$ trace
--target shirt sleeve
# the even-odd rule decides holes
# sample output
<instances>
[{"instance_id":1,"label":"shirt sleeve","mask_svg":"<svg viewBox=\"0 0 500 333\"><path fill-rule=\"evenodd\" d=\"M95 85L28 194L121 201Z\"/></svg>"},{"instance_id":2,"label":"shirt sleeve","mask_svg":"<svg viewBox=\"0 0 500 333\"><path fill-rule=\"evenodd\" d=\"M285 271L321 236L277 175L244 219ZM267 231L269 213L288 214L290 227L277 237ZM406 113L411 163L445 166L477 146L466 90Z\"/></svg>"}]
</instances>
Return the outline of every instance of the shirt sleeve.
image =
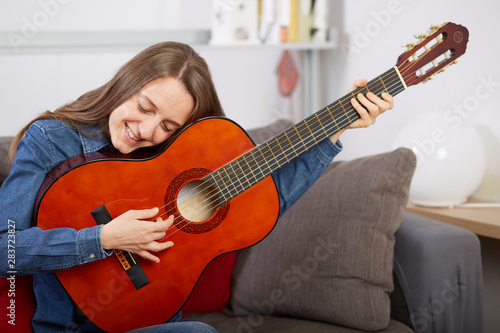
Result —
<instances>
[{"instance_id":1,"label":"shirt sleeve","mask_svg":"<svg viewBox=\"0 0 500 333\"><path fill-rule=\"evenodd\" d=\"M47 133L41 128L32 125L20 143L10 174L0 189L0 275L4 276L12 274L24 275L63 269L106 257L110 253L103 250L100 241L100 226L79 230L68 228L60 228L49 230L43 230L37 227L32 227L33 211L38 191L49 171L64 160L62 154L54 151L57 147L52 143Z\"/></svg>"},{"instance_id":2,"label":"shirt sleeve","mask_svg":"<svg viewBox=\"0 0 500 333\"><path fill-rule=\"evenodd\" d=\"M294 204L316 181L322 174L337 154L344 148L339 140L335 144L331 140L327 139L316 146L298 157L283 167L273 174L273 178L277 188L280 204L280 216Z\"/></svg>"}]
</instances>

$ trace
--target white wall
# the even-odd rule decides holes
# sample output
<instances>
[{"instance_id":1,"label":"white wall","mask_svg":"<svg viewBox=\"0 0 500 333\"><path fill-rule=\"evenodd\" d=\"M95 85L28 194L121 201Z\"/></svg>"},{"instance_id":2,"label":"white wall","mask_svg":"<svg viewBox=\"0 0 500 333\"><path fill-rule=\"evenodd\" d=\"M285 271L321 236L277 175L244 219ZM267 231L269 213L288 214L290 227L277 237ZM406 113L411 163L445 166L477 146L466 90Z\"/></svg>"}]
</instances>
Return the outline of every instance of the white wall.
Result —
<instances>
[{"instance_id":1,"label":"white wall","mask_svg":"<svg viewBox=\"0 0 500 333\"><path fill-rule=\"evenodd\" d=\"M459 116L462 120L481 125L481 131L489 131L496 136L500 146L500 114L498 105L500 101L500 68L497 64L499 47L500 22L497 18L500 8L500 2L492 0L479 0L475 1L461 0L423 0L419 1L405 0L387 0L353 1L333 0L333 7L338 9L331 22L339 27L341 40L339 49L324 54L322 63L328 74L324 82L324 94L333 101L344 94L355 78L363 78L372 79L396 64L397 57L405 51L404 45L415 40L413 36L427 31L430 24L439 24L449 21L466 26L471 34L466 54L459 59L459 63L450 67L445 73L437 75L433 81L410 88L396 97L396 106L394 110L380 117L376 125L366 130L348 131L343 138L345 149L338 158L349 159L392 149L392 141L402 127L411 120L414 115L425 112L433 112L441 115L458 105L474 101L478 87L482 85L481 77L494 82L491 93L486 98L486 89L480 88L479 106L470 108L469 117Z\"/></svg>"},{"instance_id":2,"label":"white wall","mask_svg":"<svg viewBox=\"0 0 500 333\"><path fill-rule=\"evenodd\" d=\"M410 121L413 115L424 112L433 112L441 114L475 94L475 90L481 83L481 78L500 83L500 74L495 62L499 46L496 37L500 30L500 24L495 15L499 12L500 4L494 0L458 1L447 0L439 1L386 0L356 1L331 0L331 21L340 31L340 48L322 52L323 105L335 100L344 94L355 78L373 78L395 64L397 57L405 50L401 46L413 40L413 35L425 32L431 23L456 22L469 28L470 40L467 52L460 62L428 84L413 87L396 98L396 109L380 118L377 125L367 130L347 132L342 139L346 147L338 158L349 159L392 149L392 140L403 125ZM8 121L0 122L0 135L11 135L37 114L47 109L52 109L105 82L122 64L136 53L138 49L127 52L39 54L29 55L0 55L0 97L4 112L9 114ZM18 2L0 1L0 32L23 29L30 23L37 23L41 30L112 30L209 29L211 2L206 0L163 1L159 0L136 1L60 0L26 0L21 6ZM216 50L203 48L199 51L209 63L224 107L228 115L247 129L266 124L281 116L288 116L302 107L298 88L293 101L281 97L278 92L276 71L281 52L274 50ZM480 100L480 104L467 120L481 125L500 139L500 127L493 125L499 121L500 113L495 110L500 97L498 85L494 84L493 91L488 98ZM44 11L51 17L45 22L40 20ZM296 61L300 62L300 55L295 52ZM368 39L360 37L368 32Z\"/></svg>"},{"instance_id":3,"label":"white wall","mask_svg":"<svg viewBox=\"0 0 500 333\"><path fill-rule=\"evenodd\" d=\"M0 5L0 33L6 36L8 31L26 31L31 36L25 40L27 44L39 38L39 32L46 30L72 31L143 30L210 29L211 1L201 0L168 1L156 0L139 1L57 0L29 0L22 3L1 0ZM118 68L141 49L123 51L110 51L95 53L66 51L52 54L0 54L0 99L3 103L2 112L9 115L0 124L0 135L13 135L26 123L38 114L48 109L53 110L59 106L106 82ZM276 50L220 49L200 48L199 52L208 61L224 108L228 116L247 128L262 126L287 113L289 109L287 100L279 97L276 72L281 52Z\"/></svg>"}]
</instances>

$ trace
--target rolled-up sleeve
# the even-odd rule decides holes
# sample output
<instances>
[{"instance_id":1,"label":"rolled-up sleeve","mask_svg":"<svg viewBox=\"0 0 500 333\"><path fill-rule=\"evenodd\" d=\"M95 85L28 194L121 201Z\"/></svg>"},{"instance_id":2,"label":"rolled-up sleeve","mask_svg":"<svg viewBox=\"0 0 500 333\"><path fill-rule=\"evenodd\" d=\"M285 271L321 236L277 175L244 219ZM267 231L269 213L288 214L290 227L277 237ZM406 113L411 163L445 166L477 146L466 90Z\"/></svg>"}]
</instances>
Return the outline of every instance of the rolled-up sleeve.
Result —
<instances>
[{"instance_id":1,"label":"rolled-up sleeve","mask_svg":"<svg viewBox=\"0 0 500 333\"><path fill-rule=\"evenodd\" d=\"M294 204L314 183L322 174L337 154L344 148L339 140L335 144L331 140L327 139L308 151L298 157L289 163L285 165L272 175L278 191L280 203L280 216Z\"/></svg>"}]
</instances>

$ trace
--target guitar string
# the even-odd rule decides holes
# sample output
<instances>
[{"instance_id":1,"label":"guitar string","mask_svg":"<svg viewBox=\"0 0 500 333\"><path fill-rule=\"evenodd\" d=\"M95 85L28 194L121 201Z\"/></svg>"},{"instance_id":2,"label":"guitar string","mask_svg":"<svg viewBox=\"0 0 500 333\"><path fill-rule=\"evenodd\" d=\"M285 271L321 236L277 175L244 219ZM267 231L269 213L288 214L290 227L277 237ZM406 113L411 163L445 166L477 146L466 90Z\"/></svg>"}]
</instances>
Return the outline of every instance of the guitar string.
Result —
<instances>
[{"instance_id":1,"label":"guitar string","mask_svg":"<svg viewBox=\"0 0 500 333\"><path fill-rule=\"evenodd\" d=\"M382 87L377 85L374 87L373 86L369 87L372 91L375 88L380 88ZM342 121L342 127L350 122L349 120L346 122ZM237 188L238 187L233 186L238 194L241 193ZM283 152L281 160L283 163L283 159L282 157L285 156L286 152ZM211 205L211 203L207 204L209 205L205 205L205 207L202 207L202 209L207 207ZM231 191L232 190L228 189L227 190L232 197ZM314 140L314 133L312 133L312 137ZM349 111L353 111L353 109L349 109L351 110L346 110ZM163 215L167 213L166 211L165 213L161 215ZM391 87L392 89L392 85L390 85ZM397 92L395 93L400 93L398 92ZM292 146L291 148L293 148ZM257 178L256 180L258 180ZM171 236L170 234L169 236ZM321 127L321 124L320 125Z\"/></svg>"},{"instance_id":2,"label":"guitar string","mask_svg":"<svg viewBox=\"0 0 500 333\"><path fill-rule=\"evenodd\" d=\"M218 199L217 201L213 201L212 203L210 203L201 208L202 209L212 206L211 205L214 202L218 202ZM343 121L342 122L342 128L351 121L347 120L347 122ZM235 187L237 186L233 186L235 189L237 194L242 193ZM173 234L173 233L169 235L163 238L171 237ZM405 89L401 89L401 90L397 92L395 91L396 94ZM231 194L231 190L228 189L229 194ZM286 153L287 152L283 152L283 157ZM313 134L312 136L314 140L314 133L312 133ZM282 163L284 161L283 158L281 159ZM355 109L350 109L352 110L348 110L348 111L352 111ZM178 230L174 232L174 233L178 231L179 229ZM372 89L373 91L373 87L371 87ZM200 204L202 203L198 203L198 205ZM238 182L236 181L235 181L236 183ZM292 146L291 148L293 148ZM392 86L391 87L392 89Z\"/></svg>"},{"instance_id":3,"label":"guitar string","mask_svg":"<svg viewBox=\"0 0 500 333\"><path fill-rule=\"evenodd\" d=\"M391 83L383 84L387 82L382 82L382 86L377 85L379 84L378 83L377 79L373 79L372 82L377 82L376 86L371 85L373 86L366 85L368 86L363 87L362 86L360 90L364 90L362 88L366 88L367 92L371 90L376 90L380 89L383 91L382 92L385 90L387 93L388 89L385 87L388 86L391 88L395 87L393 83ZM284 132L290 131L289 130L293 132L293 129L295 129L299 138L306 149L307 145L303 142L302 138L300 135L300 131L301 133L302 129L298 130L298 126L295 126L290 129ZM335 111L339 110L339 113L335 112L334 115L339 115L337 114L344 112L347 116L347 112L355 110L351 107L347 110L344 110L340 111L340 109L335 110ZM386 75L393 78L397 81L399 78L397 73L392 73L392 70L391 73ZM249 152L251 154L255 161L258 168L261 169L258 163L258 162L253 155L253 151L257 149L254 149ZM407 61L403 64L407 63L407 67L411 67L415 65L415 61L411 62ZM233 183L233 187L236 192L236 196L237 195L241 193L238 189L236 184L236 187L233 182L230 183ZM308 127L308 129L311 134L312 139L315 141L314 134L312 130ZM218 202L218 198L217 200L202 207L202 209L206 208L211 206L213 202ZM226 186L225 186L230 197L232 197L233 196L230 189ZM420 79L417 77L412 80L410 80L410 86L413 81ZM291 139L287 137L291 144L293 145L289 146L293 149L294 149L293 144L290 140ZM238 182L242 185L241 181L242 180L238 178L235 182L238 183ZM401 74L406 74L406 70L404 68L401 72ZM282 151L282 155L286 158L286 152ZM342 127L350 122L348 119L347 123L343 122ZM304 123L299 125L307 125L307 122L301 122ZM255 180L258 182L260 181L254 175ZM251 187L252 186L256 184L253 184L253 185L247 180L247 181ZM320 120L320 122L319 126L324 128L324 125L323 127ZM395 92L396 95L398 93L405 89L401 89L403 90ZM356 91L355 91L351 93L352 97ZM161 215L160 216L167 214L167 211ZM213 196L205 200L205 201L209 199L213 198ZM356 116L356 114L352 114L351 116ZM233 169L233 174L237 176L235 173ZM401 80L398 80L401 82L399 82L402 86ZM269 167L270 171L272 170L270 166ZM278 160L275 161L279 164ZM382 89L381 89L383 85L384 89ZM258 149L261 147L255 147ZM222 178L222 179L224 183L224 178ZM242 190L246 190L244 187ZM215 191L216 193L216 197L217 195L217 191ZM197 203L198 206L201 203ZM170 236L172 235L170 235L165 237L165 238ZM347 98L343 101L345 102ZM329 109L327 110L331 113ZM249 167L251 166L247 163ZM226 169L224 171L227 173ZM271 173L275 171L276 169L275 170L271 172ZM326 110L322 110L323 112ZM358 117L356 119L360 117L358 115ZM283 162L283 158L281 161ZM337 123L336 126L338 127ZM278 140L278 138L275 139ZM360 92L359 90L358 93ZM351 98L350 96L349 99ZM241 167L240 168L242 171ZM229 173L228 176L229 178Z\"/></svg>"},{"instance_id":4,"label":"guitar string","mask_svg":"<svg viewBox=\"0 0 500 333\"><path fill-rule=\"evenodd\" d=\"M415 59L415 61L409 61L409 59L403 63L403 66L406 62L408 66L409 67L414 66L417 61L418 63L418 59ZM296 130L298 135L299 135L299 138L301 138L300 133L297 126L295 126L292 128ZM437 45L441 43L441 42L438 41L438 43L434 44L431 48L431 49L438 46ZM309 126L307 124L307 122L304 122L304 123L308 128L309 130ZM249 153L251 154L254 159L255 159L252 152L250 151ZM246 178L248 183L250 184L247 177L245 175L245 179ZM262 151L260 148L259 152L263 155ZM238 181L241 185L241 180L238 179ZM222 180L225 184L224 178L223 176ZM254 177L257 181L258 183L258 181L254 174ZM189 191L197 190L196 189L196 188L193 189ZM378 88L378 81L375 82L377 82L377 87L375 88ZM228 189L229 194L231 194L230 190ZM198 186L202 186L205 184L201 184ZM375 81L377 79L375 79L371 81ZM384 85L384 82L382 82L382 85ZM387 91L389 89L385 89L387 93ZM226 172L227 174L227 170L223 170ZM235 174L235 173L233 169L233 174ZM403 69L403 73L405 70L406 69ZM237 193L238 195L238 191L236 188ZM310 129L309 132L312 132ZM308 149L305 146L306 150ZM257 162L257 166L258 166L258 162L256 161ZM394 78L398 79L397 77ZM369 87L368 84L367 87ZM369 89L366 90L369 91ZM340 100L339 100L340 102L342 101ZM242 169L241 166L240 169ZM271 169L270 166L269 169ZM165 204L164 208L166 206ZM420 55L419 58L421 57ZM345 104L345 99L344 102ZM314 135L313 138L314 140ZM164 215L163 213L162 216ZM227 187L226 185L225 187ZM397 73L396 74L397 76ZM334 120L335 122L335 119ZM321 127L321 124L320 125ZM301 130L302 132L302 129ZM278 142L279 144L279 141ZM239 164L238 165L239 167ZM260 167L259 168L260 170ZM165 213L166 215L166 212Z\"/></svg>"},{"instance_id":5,"label":"guitar string","mask_svg":"<svg viewBox=\"0 0 500 333\"><path fill-rule=\"evenodd\" d=\"M308 130L313 126L308 126L307 123L307 121L305 121L304 124L299 124L297 125L302 125L302 128L299 126L292 127L289 131L292 132L293 137L298 135L299 139L304 144L302 145L307 146L303 141L302 139L304 136L304 128L306 131L306 136L308 131L312 133L313 140L315 140L313 130ZM261 151L264 149L260 149L260 151L256 152L254 152L250 151L249 153L251 156L255 161L254 165L258 167L259 169L266 169L265 165L262 165L262 168L261 167L258 162L255 158L254 153L258 154L259 152L263 155L265 154ZM374 87L369 85L367 90L370 91L370 89L372 90L376 90L382 87L378 83L377 86ZM226 182L226 176L222 176L221 179L225 184ZM236 183L240 182L241 184L242 180L243 179L236 179L235 181ZM252 169L250 165L253 162L248 163L247 161L247 167L248 165L250 169ZM238 163L239 169L242 170L244 169ZM336 112L334 112L333 116L337 116L339 114ZM236 175L236 174L233 169L233 171L229 173ZM228 189L229 194L231 194L231 190ZM297 134L294 133L294 130L298 131L297 132ZM353 110L348 109L347 112L351 111ZM309 127L306 130L305 126ZM247 183L250 183L247 178ZM334 110L335 111L333 108L328 111ZM295 140L297 138L292 138L294 137L291 138ZM236 189L237 192L240 192L238 191L240 190ZM226 172L227 174L227 170L223 170ZM270 169L273 169L269 167L267 167ZM254 178L258 179L256 177L252 177ZM267 156L268 159L270 156ZM328 117L328 115L325 116ZM305 147L304 147L304 148L308 149ZM266 156L263 157L267 158L266 157ZM245 182L245 180L242 181ZM293 143L292 146L293 148ZM223 186L226 187L228 186Z\"/></svg>"},{"instance_id":6,"label":"guitar string","mask_svg":"<svg viewBox=\"0 0 500 333\"><path fill-rule=\"evenodd\" d=\"M225 185L226 181L226 177L224 176L221 177L222 182L224 182L224 186L223 187L227 189L227 193L228 191L231 196L231 190ZM368 85L368 87L367 91L376 89L381 88L381 85L380 87L377 80L377 84L375 87ZM297 131L297 134L301 137L300 133L304 131L301 128L299 132L299 127L296 126L292 128ZM252 152L249 152L253 159L255 160L255 157ZM250 184L250 182L246 176L245 174L245 176L246 182ZM242 180L240 179L235 180L241 184L242 182ZM235 188L237 192L241 193L233 184L233 188ZM258 179L254 176L256 175L252 173L254 179L255 178L258 182ZM261 169L257 162L256 160L256 165ZM242 170L241 165L240 167L238 162L239 169ZM393 74L394 77L397 78L396 75L397 74ZM304 124L304 125L308 126L306 121ZM260 150L259 151L262 155L262 149ZM232 173L236 175L236 174L233 169L233 171ZM229 174L227 178L229 179L230 182L230 179ZM201 184L198 186L202 186L206 184ZM197 189L195 188L189 191L195 190ZM227 174L227 170L223 170L226 172ZM247 161L247 165L250 166L248 163ZM390 85L390 81L388 84ZM270 166L269 169L271 169ZM245 182L244 179L243 182ZM166 211L165 215L167 213ZM314 140L314 135L313 138ZM264 168L265 170L265 165ZM214 176L213 177L215 180ZM386 88L385 90L387 90ZM347 111L349 111L348 109ZM312 132L311 130L310 132ZM303 134L305 133L301 133ZM251 176L250 178L252 178ZM334 115L335 117L335 114ZM321 124L320 125L321 127ZM251 170L251 167L250 168Z\"/></svg>"}]
</instances>

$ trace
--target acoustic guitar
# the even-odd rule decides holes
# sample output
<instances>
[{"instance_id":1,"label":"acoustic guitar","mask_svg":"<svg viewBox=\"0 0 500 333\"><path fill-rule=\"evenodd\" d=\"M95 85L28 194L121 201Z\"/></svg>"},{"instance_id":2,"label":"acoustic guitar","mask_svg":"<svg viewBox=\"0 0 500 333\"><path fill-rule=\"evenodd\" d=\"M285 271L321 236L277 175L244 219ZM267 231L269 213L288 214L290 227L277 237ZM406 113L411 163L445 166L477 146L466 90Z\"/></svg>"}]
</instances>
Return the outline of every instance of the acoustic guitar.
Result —
<instances>
[{"instance_id":1,"label":"acoustic guitar","mask_svg":"<svg viewBox=\"0 0 500 333\"><path fill-rule=\"evenodd\" d=\"M269 175L360 117L349 102L356 94L370 91L378 95L385 91L394 96L411 86L430 79L465 53L469 32L465 27L451 23L439 26L432 26L429 34L417 36L419 42L407 44L408 50L399 56L396 65L369 82L366 86L346 95L273 138L256 147L243 129L228 119L215 117L203 119L187 127L158 154L140 159L106 158L87 160L74 167L69 160L50 174L40 190L35 209L35 224L44 230L67 227L79 230L107 222L128 210L161 207L160 214L166 216L174 215L175 221L163 241L172 240L176 246L157 254L162 262L158 264L136 257L131 253L115 250L112 256L55 273L62 285L79 308L95 325L108 332L121 332L166 322L182 308L207 265L217 256L251 246L264 238L273 229L279 214L279 202L275 184Z\"/></svg>"}]
</instances>

